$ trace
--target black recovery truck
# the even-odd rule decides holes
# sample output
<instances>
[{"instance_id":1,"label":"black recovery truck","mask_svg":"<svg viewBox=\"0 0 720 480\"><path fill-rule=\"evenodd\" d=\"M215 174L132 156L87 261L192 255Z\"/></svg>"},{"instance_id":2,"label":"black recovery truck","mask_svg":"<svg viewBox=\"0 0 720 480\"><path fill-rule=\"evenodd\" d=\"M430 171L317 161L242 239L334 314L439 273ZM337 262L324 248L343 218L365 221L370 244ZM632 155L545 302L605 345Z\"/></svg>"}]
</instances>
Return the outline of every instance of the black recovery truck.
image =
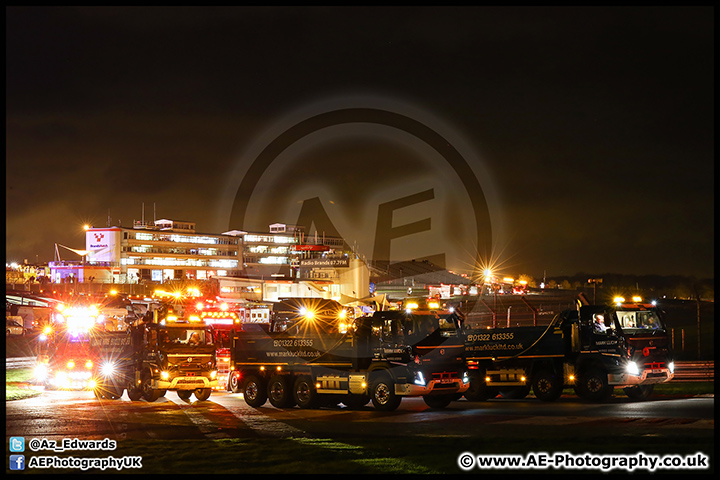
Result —
<instances>
[{"instance_id":1,"label":"black recovery truck","mask_svg":"<svg viewBox=\"0 0 720 480\"><path fill-rule=\"evenodd\" d=\"M654 385L671 380L675 374L668 333L661 318L661 312L651 304L621 304L612 306L584 305L559 313L547 327L521 327L471 330L466 333L466 357L472 384L464 396L471 401L482 401L500 395L504 398L524 398L532 390L537 398L544 401L553 401L561 395L564 388L572 386L579 397L593 401L601 401L611 397L615 387L622 387L627 396L634 399L644 399L652 392Z\"/></svg>"},{"instance_id":2,"label":"black recovery truck","mask_svg":"<svg viewBox=\"0 0 720 480\"><path fill-rule=\"evenodd\" d=\"M277 408L311 408L342 403L351 408L359 408L371 401L377 410L390 411L397 408L404 396L422 396L430 408L443 408L463 394L468 387L463 351L463 338L459 335L457 316L444 311L427 311L422 314L402 311L383 311L351 320L341 316L339 303L333 311L326 300L318 310L317 299L295 299L295 315L283 315L270 324L244 324L242 330L233 332L229 387L235 393L242 393L247 404L256 408L268 401Z\"/></svg>"},{"instance_id":3,"label":"black recovery truck","mask_svg":"<svg viewBox=\"0 0 720 480\"><path fill-rule=\"evenodd\" d=\"M119 399L125 390L131 400L136 401L142 398L150 402L155 401L169 390L174 390L181 399L186 400L194 394L197 400L207 400L218 384L215 349L212 339L212 329L199 319L192 321L179 320L172 314L159 315L155 312L146 318L150 321L129 327L126 332L96 332L90 339L90 349L92 353L94 367L93 374L95 395L99 398Z\"/></svg>"}]
</instances>

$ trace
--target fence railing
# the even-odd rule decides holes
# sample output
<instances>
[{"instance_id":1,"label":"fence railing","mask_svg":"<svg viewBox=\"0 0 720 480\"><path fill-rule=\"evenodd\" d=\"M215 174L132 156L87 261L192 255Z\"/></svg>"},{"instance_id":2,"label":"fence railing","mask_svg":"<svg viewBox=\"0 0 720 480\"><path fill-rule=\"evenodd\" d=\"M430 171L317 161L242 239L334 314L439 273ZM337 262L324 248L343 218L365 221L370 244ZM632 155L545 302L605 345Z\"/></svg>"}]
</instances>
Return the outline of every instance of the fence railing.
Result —
<instances>
[{"instance_id":1,"label":"fence railing","mask_svg":"<svg viewBox=\"0 0 720 480\"><path fill-rule=\"evenodd\" d=\"M714 361L681 361L676 363L676 367L674 381L714 381Z\"/></svg>"},{"instance_id":2,"label":"fence railing","mask_svg":"<svg viewBox=\"0 0 720 480\"><path fill-rule=\"evenodd\" d=\"M31 367L35 365L36 361L36 357L6 357L6 369L11 369Z\"/></svg>"}]
</instances>

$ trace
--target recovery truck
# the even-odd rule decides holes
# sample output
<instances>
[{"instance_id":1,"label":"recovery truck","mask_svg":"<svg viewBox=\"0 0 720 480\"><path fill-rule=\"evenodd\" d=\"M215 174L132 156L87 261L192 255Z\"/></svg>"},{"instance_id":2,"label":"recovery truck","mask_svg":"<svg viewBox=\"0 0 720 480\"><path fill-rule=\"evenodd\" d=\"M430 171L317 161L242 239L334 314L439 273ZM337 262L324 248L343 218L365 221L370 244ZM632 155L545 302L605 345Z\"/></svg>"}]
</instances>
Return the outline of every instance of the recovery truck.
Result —
<instances>
[{"instance_id":1,"label":"recovery truck","mask_svg":"<svg viewBox=\"0 0 720 480\"><path fill-rule=\"evenodd\" d=\"M627 396L633 399L643 399L650 395L655 384L670 381L674 375L674 364L667 334L659 309L650 304L618 304L613 306L593 305L580 305L578 309L565 311L557 315L547 327L526 327L479 329L466 332L465 355L471 378L470 389L464 394L469 401L482 401L500 395L504 398L523 398L532 390L536 397L543 401L554 401L561 395L564 388L572 386L579 397L593 401L604 401L612 395L615 387L622 387ZM605 327L596 326L604 320Z\"/></svg>"},{"instance_id":2,"label":"recovery truck","mask_svg":"<svg viewBox=\"0 0 720 480\"><path fill-rule=\"evenodd\" d=\"M94 366L89 346L89 339L91 335L102 327L96 323L98 316L98 308L94 305L79 304L74 306L67 306L63 304L58 304L55 311L50 315L49 322L42 327L42 332L38 335L37 354L37 364L34 372L35 382L40 385L44 385L46 389L69 389L80 390L92 388L92 370Z\"/></svg>"},{"instance_id":3,"label":"recovery truck","mask_svg":"<svg viewBox=\"0 0 720 480\"><path fill-rule=\"evenodd\" d=\"M244 324L242 330L233 332L230 387L234 393L243 393L245 403L257 409L268 401L277 408L315 408L325 405L342 403L351 408L359 408L371 401L377 410L392 411L399 406L403 397L422 396L430 408L443 408L463 394L469 385L463 358L463 340L458 334L457 315L439 309L407 312L400 310L376 312L372 315L353 319L341 318L342 307L335 301L313 299L285 300L285 308L280 308L270 325ZM292 316L285 314L294 308Z\"/></svg>"},{"instance_id":4,"label":"recovery truck","mask_svg":"<svg viewBox=\"0 0 720 480\"><path fill-rule=\"evenodd\" d=\"M141 322L128 328L126 332L98 332L90 337L90 347L96 367L93 372L95 394L99 398L117 399L127 390L128 398L134 401L144 398L147 402L153 402L170 390L176 391L179 398L187 401L193 393L197 400L203 401L209 398L213 389L218 386L216 359L212 328L198 318L179 319L170 311L162 309L146 316L147 322Z\"/></svg>"}]
</instances>

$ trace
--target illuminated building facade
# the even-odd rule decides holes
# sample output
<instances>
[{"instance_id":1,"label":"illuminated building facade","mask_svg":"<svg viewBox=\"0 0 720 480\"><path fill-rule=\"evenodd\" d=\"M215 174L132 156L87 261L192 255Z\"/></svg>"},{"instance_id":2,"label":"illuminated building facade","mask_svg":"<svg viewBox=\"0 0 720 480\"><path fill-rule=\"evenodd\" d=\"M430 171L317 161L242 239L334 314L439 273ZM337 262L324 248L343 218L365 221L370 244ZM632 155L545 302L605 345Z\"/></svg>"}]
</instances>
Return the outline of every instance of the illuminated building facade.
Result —
<instances>
[{"instance_id":1,"label":"illuminated building facade","mask_svg":"<svg viewBox=\"0 0 720 480\"><path fill-rule=\"evenodd\" d=\"M51 277L56 284L72 276L73 281L105 283L140 283L192 279L202 280L219 279L224 294L251 299L274 299L292 296L308 296L339 299L343 296L361 298L369 294L369 274L365 263L352 254L342 238L327 237L323 235L305 235L303 227L278 223L269 226L269 232L250 232L234 230L218 234L203 234L195 232L196 224L192 222L161 219L152 223L134 222L133 228L117 227L97 228L91 227L86 230L85 250L69 249L82 256L82 262L50 262Z\"/></svg>"},{"instance_id":2,"label":"illuminated building facade","mask_svg":"<svg viewBox=\"0 0 720 480\"><path fill-rule=\"evenodd\" d=\"M85 265L108 269L115 283L137 283L145 281L160 282L183 279L208 279L213 276L235 274L241 267L241 237L227 234L200 234L195 231L195 223L162 219L149 224L135 221L132 229L123 227L89 228L86 232L86 248ZM84 281L88 281L86 272ZM99 282L107 279L98 278Z\"/></svg>"}]
</instances>

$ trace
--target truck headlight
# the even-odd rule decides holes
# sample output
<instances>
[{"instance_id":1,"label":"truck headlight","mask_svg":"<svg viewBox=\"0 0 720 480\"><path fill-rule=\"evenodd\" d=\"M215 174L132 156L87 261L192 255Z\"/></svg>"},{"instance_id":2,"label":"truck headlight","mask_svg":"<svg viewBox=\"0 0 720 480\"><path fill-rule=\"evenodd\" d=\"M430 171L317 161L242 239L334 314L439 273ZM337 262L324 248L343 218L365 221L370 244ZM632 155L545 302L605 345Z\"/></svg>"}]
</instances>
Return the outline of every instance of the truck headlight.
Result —
<instances>
[{"instance_id":1,"label":"truck headlight","mask_svg":"<svg viewBox=\"0 0 720 480\"><path fill-rule=\"evenodd\" d=\"M470 382L470 378L469 377L468 372L463 372L463 376L462 378L463 384L467 384Z\"/></svg>"},{"instance_id":2,"label":"truck headlight","mask_svg":"<svg viewBox=\"0 0 720 480\"><path fill-rule=\"evenodd\" d=\"M217 375L217 371L216 370L212 370L210 373L210 377L212 380L216 379Z\"/></svg>"},{"instance_id":3,"label":"truck headlight","mask_svg":"<svg viewBox=\"0 0 720 480\"><path fill-rule=\"evenodd\" d=\"M673 374L674 372L675 366L673 361L669 361L667 365L670 373Z\"/></svg>"},{"instance_id":4,"label":"truck headlight","mask_svg":"<svg viewBox=\"0 0 720 480\"><path fill-rule=\"evenodd\" d=\"M160 375L162 380L168 380L170 378L170 374L166 371L162 371Z\"/></svg>"},{"instance_id":5,"label":"truck headlight","mask_svg":"<svg viewBox=\"0 0 720 480\"><path fill-rule=\"evenodd\" d=\"M640 373L639 369L636 363L631 361L627 363L626 368L626 372L632 375L639 375Z\"/></svg>"},{"instance_id":6,"label":"truck headlight","mask_svg":"<svg viewBox=\"0 0 720 480\"><path fill-rule=\"evenodd\" d=\"M108 377L106 376L111 376L115 373L115 368L114 364L110 362L107 362L102 365L100 370L102 375Z\"/></svg>"},{"instance_id":7,"label":"truck headlight","mask_svg":"<svg viewBox=\"0 0 720 480\"><path fill-rule=\"evenodd\" d=\"M48 375L48 369L47 365L43 364L38 364L40 365L37 365L34 372L35 378L39 381L45 381Z\"/></svg>"},{"instance_id":8,"label":"truck headlight","mask_svg":"<svg viewBox=\"0 0 720 480\"><path fill-rule=\"evenodd\" d=\"M425 386L426 384L426 382L422 373L423 372L417 372L415 376L414 382L416 385Z\"/></svg>"}]
</instances>

